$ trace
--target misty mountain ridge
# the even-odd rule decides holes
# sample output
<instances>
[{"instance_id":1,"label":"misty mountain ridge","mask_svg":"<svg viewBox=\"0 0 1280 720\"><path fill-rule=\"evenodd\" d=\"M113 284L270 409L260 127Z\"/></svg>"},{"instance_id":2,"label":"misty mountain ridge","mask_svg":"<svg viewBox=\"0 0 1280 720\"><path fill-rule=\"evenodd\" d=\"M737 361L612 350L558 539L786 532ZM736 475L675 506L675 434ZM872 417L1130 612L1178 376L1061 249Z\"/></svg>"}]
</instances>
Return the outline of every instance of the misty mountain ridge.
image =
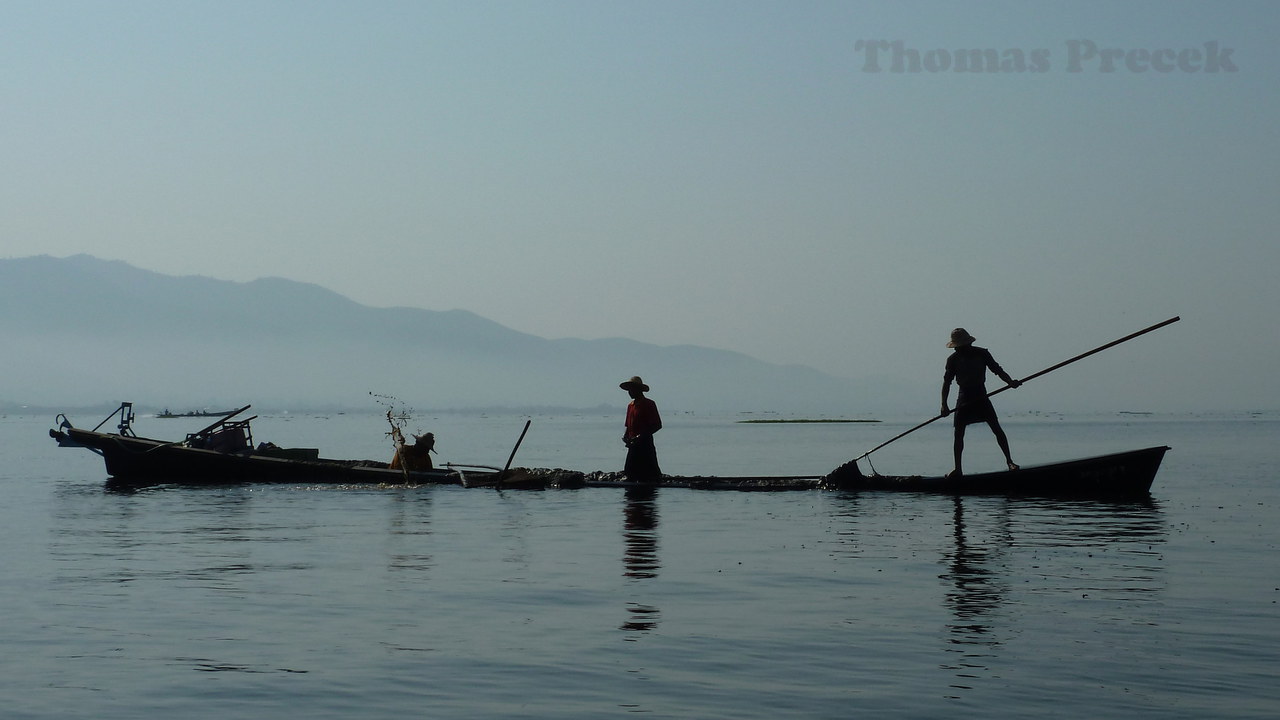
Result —
<instances>
[{"instance_id":1,"label":"misty mountain ridge","mask_svg":"<svg viewBox=\"0 0 1280 720\"><path fill-rule=\"evenodd\" d=\"M692 346L658 346L625 339L546 339L514 330L467 311L367 307L317 285L274 277L241 283L196 276L169 276L85 255L62 258L43 256L0 260L0 329L10 353L0 385L0 401L46 406L80 407L125 401L175 409L252 404L260 408L378 408L368 393L389 395L418 410L434 409L622 406L627 400L617 384L635 373L644 376L663 408L672 411L819 413L861 418L885 408L887 395L873 403L865 386L802 366L770 364L735 352Z\"/></svg>"}]
</instances>

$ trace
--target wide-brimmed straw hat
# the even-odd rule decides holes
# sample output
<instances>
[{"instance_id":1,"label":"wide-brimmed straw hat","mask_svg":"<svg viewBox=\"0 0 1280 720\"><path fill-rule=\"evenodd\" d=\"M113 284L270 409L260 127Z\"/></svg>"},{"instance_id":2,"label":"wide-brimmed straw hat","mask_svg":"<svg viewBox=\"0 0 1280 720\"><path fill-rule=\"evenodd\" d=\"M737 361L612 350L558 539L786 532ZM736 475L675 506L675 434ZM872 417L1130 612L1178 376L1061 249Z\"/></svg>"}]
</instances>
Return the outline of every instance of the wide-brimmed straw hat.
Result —
<instances>
[{"instance_id":1,"label":"wide-brimmed straw hat","mask_svg":"<svg viewBox=\"0 0 1280 720\"><path fill-rule=\"evenodd\" d=\"M946 347L953 348L971 345L977 339L972 336L963 328L956 328L951 333L950 338L950 342L947 343Z\"/></svg>"},{"instance_id":2,"label":"wide-brimmed straw hat","mask_svg":"<svg viewBox=\"0 0 1280 720\"><path fill-rule=\"evenodd\" d=\"M645 384L639 376L634 376L626 381L622 382L619 386L621 389L629 391L636 388L642 392L648 392L650 388Z\"/></svg>"}]
</instances>

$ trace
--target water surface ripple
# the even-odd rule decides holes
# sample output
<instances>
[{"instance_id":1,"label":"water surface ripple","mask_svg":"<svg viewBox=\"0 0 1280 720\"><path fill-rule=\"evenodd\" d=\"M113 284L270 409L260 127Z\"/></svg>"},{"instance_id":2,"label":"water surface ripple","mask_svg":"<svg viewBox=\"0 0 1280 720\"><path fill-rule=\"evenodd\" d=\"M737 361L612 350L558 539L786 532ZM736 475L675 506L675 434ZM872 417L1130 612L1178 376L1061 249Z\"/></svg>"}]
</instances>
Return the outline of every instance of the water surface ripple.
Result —
<instances>
[{"instance_id":1,"label":"water surface ripple","mask_svg":"<svg viewBox=\"0 0 1280 720\"><path fill-rule=\"evenodd\" d=\"M97 456L52 445L45 417L0 418L7 497L0 526L9 578L0 591L6 653L0 687L6 718L152 719L477 717L558 719L640 715L663 718L1031 717L1272 718L1280 710L1277 548L1277 421L1266 418L1088 419L1075 422L1013 417L1005 424L1024 463L1163 444L1173 445L1149 501L1126 503L811 491L786 493L587 490L528 492L431 487L236 486L197 488L169 485L128 492L108 488ZM897 432L899 425L755 426L697 416L673 419L659 443L664 469L690 474L822 472ZM621 463L615 417L536 417L519 460L532 465L608 470ZM352 457L382 457L381 430L374 416L265 417L254 434ZM522 417L431 417L445 457L473 463L504 459ZM881 472L930 472L947 460L947 434L925 431L876 461ZM975 437L974 467L999 459ZM157 436L182 430L147 419Z\"/></svg>"}]
</instances>

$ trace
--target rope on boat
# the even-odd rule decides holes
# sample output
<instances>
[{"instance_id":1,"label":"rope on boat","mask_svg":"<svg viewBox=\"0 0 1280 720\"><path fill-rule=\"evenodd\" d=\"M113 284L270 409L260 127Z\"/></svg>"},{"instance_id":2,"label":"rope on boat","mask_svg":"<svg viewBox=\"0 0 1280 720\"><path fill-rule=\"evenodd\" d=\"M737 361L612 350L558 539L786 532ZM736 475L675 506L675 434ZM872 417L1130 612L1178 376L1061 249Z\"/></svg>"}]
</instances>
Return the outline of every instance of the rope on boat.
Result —
<instances>
[{"instance_id":1,"label":"rope on boat","mask_svg":"<svg viewBox=\"0 0 1280 720\"><path fill-rule=\"evenodd\" d=\"M869 456L865 458L868 466L871 471L871 476L875 477L879 477L880 475L876 470ZM855 463L856 468L856 460Z\"/></svg>"}]
</instances>

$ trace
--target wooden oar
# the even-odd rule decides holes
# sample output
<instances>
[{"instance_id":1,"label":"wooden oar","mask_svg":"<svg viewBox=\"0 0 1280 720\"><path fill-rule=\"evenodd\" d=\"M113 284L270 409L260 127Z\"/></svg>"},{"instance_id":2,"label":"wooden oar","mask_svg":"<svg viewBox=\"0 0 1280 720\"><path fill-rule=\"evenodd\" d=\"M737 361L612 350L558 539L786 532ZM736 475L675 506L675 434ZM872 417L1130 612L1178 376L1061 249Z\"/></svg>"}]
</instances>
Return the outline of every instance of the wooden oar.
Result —
<instances>
[{"instance_id":1,"label":"wooden oar","mask_svg":"<svg viewBox=\"0 0 1280 720\"><path fill-rule=\"evenodd\" d=\"M526 423L504 467L495 480L495 489L501 489L503 477L512 464L514 457L524 438L531 423L531 418Z\"/></svg>"},{"instance_id":2,"label":"wooden oar","mask_svg":"<svg viewBox=\"0 0 1280 720\"><path fill-rule=\"evenodd\" d=\"M1181 319L1176 316L1172 318L1093 349L1028 376L1018 381L1020 385L1082 359L1178 321ZM874 452L897 440L946 416L940 414L911 428L857 457L852 462L865 458ZM986 397L991 397L1013 387L1012 385L1007 385L988 393ZM953 412L960 409L958 405Z\"/></svg>"}]
</instances>

